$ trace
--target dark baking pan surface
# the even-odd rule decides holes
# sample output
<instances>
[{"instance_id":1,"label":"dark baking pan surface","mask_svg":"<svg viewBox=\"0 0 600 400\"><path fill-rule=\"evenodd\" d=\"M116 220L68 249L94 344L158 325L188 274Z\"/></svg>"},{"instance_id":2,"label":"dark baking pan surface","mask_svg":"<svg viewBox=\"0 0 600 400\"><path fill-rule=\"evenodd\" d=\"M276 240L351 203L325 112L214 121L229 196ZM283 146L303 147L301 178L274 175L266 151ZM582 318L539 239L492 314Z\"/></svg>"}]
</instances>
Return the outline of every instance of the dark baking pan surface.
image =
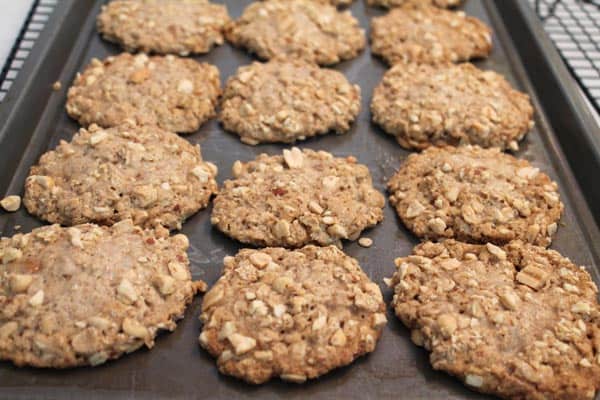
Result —
<instances>
[{"instance_id":1,"label":"dark baking pan surface","mask_svg":"<svg viewBox=\"0 0 600 400\"><path fill-rule=\"evenodd\" d=\"M389 322L375 352L346 367L303 385L287 384L277 380L255 387L219 374L211 357L199 347L197 340L200 330L199 315L201 300L197 297L174 333L160 335L153 350L141 350L96 368L83 368L60 371L13 367L10 362L0 362L0 398L21 399L44 398L76 399L241 398L289 399L312 398L378 399L407 398L445 399L486 398L467 389L458 381L430 367L427 352L411 344L408 330L388 311ZM530 50L537 43L535 21L522 18L522 0L468 0L463 8L469 14L479 17L493 27L495 47L491 59L476 63L480 67L502 73L517 87L531 95L537 110L535 129L523 142L517 156L529 160L559 183L566 210L552 247L579 264L588 267L596 282L600 283L599 269L598 232L588 205L562 149L561 123L571 126L570 138L575 141L586 133L572 98L575 86L559 73L551 73L551 54L543 46ZM95 18L102 3L89 0L62 0L50 22L43 38L0 109L0 195L21 193L28 170L46 150L53 148L62 139L69 140L79 127L64 112L66 92L76 73L94 57L102 58L120 51L117 46L102 41L95 31ZM362 112L349 133L339 136L329 135L302 142L297 146L330 151L338 156L353 155L370 168L376 187L384 192L386 182L409 153L370 122L369 104L373 90L387 67L366 49L358 58L335 66L362 89ZM381 286L388 302L391 294L381 280L394 272L393 258L409 254L418 240L403 228L391 207L386 205L384 222L365 233L375 241L370 249L362 249L355 243L345 243L344 250L359 261L366 273ZM220 275L224 256L234 254L242 246L211 228L209 208L195 215L184 225L183 232L189 236L191 245L189 253L194 277L213 284ZM249 160L264 152L272 154L280 153L285 145L246 146L234 134L226 133L214 119L185 139L201 144L204 158L219 165L219 183L230 177L234 160ZM220 69L223 82L241 66L254 60L243 51L226 44L196 59L216 64ZM9 236L17 231L26 232L43 224L22 210L15 214L0 214L0 235ZM350 10L368 31L370 18L382 14L382 10L366 7L363 0L356 0ZM226 0L232 17L238 17L250 0ZM548 72L542 97L536 71ZM579 158L575 164L582 170L598 167ZM59 79L64 87L54 93L50 86ZM555 122L559 111L562 122ZM564 87L552 82L567 82ZM545 102L552 95L552 105ZM522 47L525 40L530 48Z\"/></svg>"}]
</instances>

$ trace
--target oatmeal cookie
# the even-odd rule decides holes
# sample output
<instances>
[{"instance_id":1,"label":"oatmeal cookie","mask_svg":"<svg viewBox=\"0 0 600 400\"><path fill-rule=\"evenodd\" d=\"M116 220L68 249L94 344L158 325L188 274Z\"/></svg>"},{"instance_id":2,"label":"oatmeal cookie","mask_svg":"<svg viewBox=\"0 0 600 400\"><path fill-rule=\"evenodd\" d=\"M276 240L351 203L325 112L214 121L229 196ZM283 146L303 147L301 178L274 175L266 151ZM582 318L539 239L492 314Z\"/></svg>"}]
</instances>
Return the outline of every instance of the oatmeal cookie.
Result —
<instances>
[{"instance_id":1,"label":"oatmeal cookie","mask_svg":"<svg viewBox=\"0 0 600 400\"><path fill-rule=\"evenodd\" d=\"M328 152L294 148L283 151L283 155L272 156L262 154L252 161L246 163L236 162L233 167L234 179L225 181L222 189L215 199L211 219L212 224L229 236L244 243L260 246L300 247L306 244L341 244L342 239L356 240L364 229L374 226L383 219L384 196L373 188L370 172L367 167L358 163L354 157L336 158Z\"/></svg>"},{"instance_id":2,"label":"oatmeal cookie","mask_svg":"<svg viewBox=\"0 0 600 400\"><path fill-rule=\"evenodd\" d=\"M434 240L453 238L467 242L504 244L517 238L541 246L548 246L557 230L559 220L564 208L559 196L557 184L527 161L517 159L496 149L485 149L475 146L431 148L419 154L411 154L401 168L388 182L390 200L404 224L419 237Z\"/></svg>"},{"instance_id":3,"label":"oatmeal cookie","mask_svg":"<svg viewBox=\"0 0 600 400\"><path fill-rule=\"evenodd\" d=\"M459 62L477 58L486 58L492 50L492 38L491 29L478 19L466 15L461 11L452 11L430 6L395 8L384 16L373 18L371 34L372 52L381 57L390 64L405 63L421 63L434 64L448 62Z\"/></svg>"},{"instance_id":4,"label":"oatmeal cookie","mask_svg":"<svg viewBox=\"0 0 600 400\"><path fill-rule=\"evenodd\" d=\"M37 165L32 166L25 185L24 203L29 212L47 221L67 226L90 222L109 225L124 219L132 219L136 225L148 227L159 225L172 229L180 229L184 220L209 204L210 197L218 190L215 178L218 169L213 164L203 161L199 146L194 146L177 135L152 126L138 126L125 124L118 127L102 129L94 125L87 129L81 129L70 142L62 141L57 148L44 154Z\"/></svg>"},{"instance_id":5,"label":"oatmeal cookie","mask_svg":"<svg viewBox=\"0 0 600 400\"><path fill-rule=\"evenodd\" d=\"M205 286L202 282L192 283L187 256L188 240L183 234L169 237L167 229L143 230L127 219L109 228L88 224L65 228L54 225L35 229L30 233L0 239L0 359L10 360L18 366L61 368L89 365L95 366L133 351L145 345L150 349L158 332L162 330L173 331L197 290Z\"/></svg>"},{"instance_id":6,"label":"oatmeal cookie","mask_svg":"<svg viewBox=\"0 0 600 400\"><path fill-rule=\"evenodd\" d=\"M285 61L281 60L274 60L264 64L258 62L240 68L235 76L229 79L225 87L221 106L220 119L225 129L238 133L243 142L252 145L267 142L280 142L289 143L332 131L340 134L347 132L360 111L360 87L349 83L343 74L337 71L321 68L314 64L298 60Z\"/></svg>"},{"instance_id":7,"label":"oatmeal cookie","mask_svg":"<svg viewBox=\"0 0 600 400\"><path fill-rule=\"evenodd\" d=\"M182 133L194 132L206 121L216 115L215 109L220 93L220 81L218 69L212 65L170 55L149 57L144 54L133 55L125 53L109 57L103 61L93 59L84 72L78 75L68 93L66 108L69 115L84 126L94 123L104 127L116 126L128 120L133 120L140 124L155 125L170 131Z\"/></svg>"},{"instance_id":8,"label":"oatmeal cookie","mask_svg":"<svg viewBox=\"0 0 600 400\"><path fill-rule=\"evenodd\" d=\"M370 6L376 6L385 8L389 8L405 6L412 6L416 5L420 6L427 5L431 5L442 8L451 8L459 6L464 0L366 0L366 3Z\"/></svg>"},{"instance_id":9,"label":"oatmeal cookie","mask_svg":"<svg viewBox=\"0 0 600 400\"><path fill-rule=\"evenodd\" d=\"M432 146L471 144L487 147L498 147L502 149L518 150L518 143L534 125L533 118L534 110L528 95L514 89L504 77L492 71L483 71L471 64L437 66L412 64L395 66L386 72L381 82L374 90L371 106L373 120L388 133L395 136L400 145L408 149L422 149Z\"/></svg>"},{"instance_id":10,"label":"oatmeal cookie","mask_svg":"<svg viewBox=\"0 0 600 400\"><path fill-rule=\"evenodd\" d=\"M588 272L555 251L517 241L500 248L491 244L473 245L447 240L441 243L425 243L416 247L412 256L396 259L397 270L389 283L394 290L392 305L397 315L412 332L411 337L414 343L430 351L430 361L434 369L444 371L460 379L472 389L510 399L592 399L600 386L600 307L597 299L598 291Z\"/></svg>"},{"instance_id":11,"label":"oatmeal cookie","mask_svg":"<svg viewBox=\"0 0 600 400\"><path fill-rule=\"evenodd\" d=\"M132 52L140 51L165 54L170 53L179 54L184 56L193 53L208 53L213 46L223 44L224 39L223 34L224 25L230 21L226 6L218 4L214 4L206 0L115 0L105 5L97 19L97 29L106 40L120 44L126 50Z\"/></svg>"},{"instance_id":12,"label":"oatmeal cookie","mask_svg":"<svg viewBox=\"0 0 600 400\"><path fill-rule=\"evenodd\" d=\"M204 297L201 317L203 328L199 340L202 347L215 357L220 371L254 384L264 383L274 377L297 383L318 377L336 368L350 364L358 357L373 351L386 323L385 306L379 287L368 278L355 260L333 246L325 247L307 246L297 250L288 250L281 248L269 248L258 250L243 249L234 257L225 257L223 275Z\"/></svg>"},{"instance_id":13,"label":"oatmeal cookie","mask_svg":"<svg viewBox=\"0 0 600 400\"><path fill-rule=\"evenodd\" d=\"M329 65L356 57L366 44L365 35L358 22L348 11L340 12L335 7L313 0L268 0L261 2L254 2L247 7L240 18L226 26L226 37L233 45L246 48L262 59L270 59L276 57L300 58L323 65Z\"/></svg>"}]
</instances>

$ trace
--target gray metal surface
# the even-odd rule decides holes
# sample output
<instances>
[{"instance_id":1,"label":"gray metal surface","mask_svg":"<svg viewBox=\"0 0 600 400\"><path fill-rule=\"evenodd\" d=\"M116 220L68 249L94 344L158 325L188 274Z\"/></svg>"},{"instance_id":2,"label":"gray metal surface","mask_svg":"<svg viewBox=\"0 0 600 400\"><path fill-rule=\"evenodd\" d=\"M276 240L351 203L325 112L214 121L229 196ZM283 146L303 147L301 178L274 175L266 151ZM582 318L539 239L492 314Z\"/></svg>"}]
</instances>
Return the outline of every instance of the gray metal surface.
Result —
<instances>
[{"instance_id":1,"label":"gray metal surface","mask_svg":"<svg viewBox=\"0 0 600 400\"><path fill-rule=\"evenodd\" d=\"M312 398L383 399L402 398L453 399L486 397L470 391L457 381L430 367L426 351L415 347L410 341L408 330L388 311L389 323L375 352L321 378L300 386L276 381L256 387L219 375L210 356L198 347L200 296L190 306L175 333L160 335L154 349L139 351L99 367L59 371L16 368L7 362L0 362L0 398L22 399L37 398L86 399L209 398ZM468 14L475 15L492 25L495 32L495 48L491 58L476 65L505 74L513 84L531 94L537 109L536 128L525 140L517 156L527 159L558 181L566 210L553 247L579 264L589 266L596 282L600 282L598 273L597 228L588 218L591 214L560 151L555 136L529 81L491 0L468 0L464 8ZM5 162L6 168L0 172L0 193L20 193L29 167L48 149L53 147L62 139L69 139L78 127L64 112L66 89L76 73L93 57L103 57L120 52L117 47L102 41L92 28L100 3L88 8L74 0L66 0L79 13L64 11L61 15L77 15L84 19L79 38L60 61L58 78L63 82L63 91L43 95L44 105L41 114L31 114L31 131L11 131L3 138L0 130L0 143L12 145L0 148L0 159L25 148L23 156L18 155ZM358 58L336 66L349 80L360 84L363 97L362 112L349 133L341 136L328 135L299 143L300 147L326 150L340 156L352 154L369 166L377 188L384 192L386 179L390 177L409 153L401 149L392 137L385 134L370 122L369 104L372 91L387 68L366 49ZM357 258L368 275L382 286L387 302L392 296L381 280L393 273L393 258L409 254L417 240L403 228L390 206L386 205L384 222L365 233L375 241L371 249L364 249L353 243L346 243L343 250ZM204 279L211 285L220 275L223 257L235 253L241 246L210 227L210 209L198 213L185 224L183 230L190 238L191 247L189 252L194 277ZM231 176L230 169L235 160L250 160L260 153L279 153L285 146L279 145L245 146L234 135L227 133L213 120L185 139L201 144L204 158L219 165L219 183ZM240 66L253 61L244 51L225 45L197 59L214 63L219 67L223 81ZM0 215L0 234L12 236L18 224L22 233L42 224L22 210L17 213ZM350 9L367 30L370 18L383 13L357 0ZM238 17L249 0L226 0L232 17Z\"/></svg>"}]
</instances>

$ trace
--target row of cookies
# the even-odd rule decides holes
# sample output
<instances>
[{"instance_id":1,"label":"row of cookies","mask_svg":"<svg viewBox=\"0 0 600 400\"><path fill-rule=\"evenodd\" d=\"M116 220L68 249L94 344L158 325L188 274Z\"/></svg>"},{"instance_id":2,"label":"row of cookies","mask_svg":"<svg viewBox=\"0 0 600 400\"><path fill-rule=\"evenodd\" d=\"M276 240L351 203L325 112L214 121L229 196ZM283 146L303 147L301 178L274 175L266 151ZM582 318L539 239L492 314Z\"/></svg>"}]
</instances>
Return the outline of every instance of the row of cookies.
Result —
<instances>
[{"instance_id":1,"label":"row of cookies","mask_svg":"<svg viewBox=\"0 0 600 400\"><path fill-rule=\"evenodd\" d=\"M400 63L387 72L382 84L375 90L372 108L374 119L404 147L427 150L409 156L388 183L391 202L405 226L425 241L413 249L413 255L395 259L396 273L386 282L393 291L392 307L400 320L410 329L412 342L429 350L432 367L458 377L468 388L506 398L593 398L599 388L600 364L600 309L597 298L598 290L589 273L555 251L545 249L556 232L563 209L555 182L525 161L503 153L499 149L518 150L518 142L532 126L533 109L527 96L516 91L498 74L479 70L471 64L453 65L431 65L443 61L458 62L485 55L489 51L478 46L475 31L467 29L455 48L440 46L423 55L419 47L402 48L397 54L393 36L383 47L373 49L392 63ZM404 12L395 10L385 17L406 23L393 29L402 30L413 21L432 18L423 10L415 11L410 22ZM447 147L467 143L496 148L486 149L476 146ZM385 36L392 36L383 24L378 28ZM448 21L465 16L447 13Z\"/></svg>"}]
</instances>

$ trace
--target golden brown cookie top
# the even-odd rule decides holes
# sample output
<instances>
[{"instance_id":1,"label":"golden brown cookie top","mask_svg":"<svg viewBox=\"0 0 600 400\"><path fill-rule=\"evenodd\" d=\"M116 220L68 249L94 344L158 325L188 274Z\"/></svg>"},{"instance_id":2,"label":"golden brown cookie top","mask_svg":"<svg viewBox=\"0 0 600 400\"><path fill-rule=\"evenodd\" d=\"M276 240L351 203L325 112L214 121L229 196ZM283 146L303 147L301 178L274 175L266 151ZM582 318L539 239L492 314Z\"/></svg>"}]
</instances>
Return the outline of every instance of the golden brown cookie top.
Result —
<instances>
[{"instance_id":1,"label":"golden brown cookie top","mask_svg":"<svg viewBox=\"0 0 600 400\"><path fill-rule=\"evenodd\" d=\"M331 370L351 363L355 358L373 351L386 323L385 306L379 287L368 278L355 260L333 246L325 247L307 246L297 250L288 250L281 248L269 248L258 250L243 249L234 257L225 257L223 275L204 297L201 318L204 323L199 343L215 357L220 371L255 384L263 383L275 377L298 383L323 375Z\"/></svg>"},{"instance_id":2,"label":"golden brown cookie top","mask_svg":"<svg viewBox=\"0 0 600 400\"><path fill-rule=\"evenodd\" d=\"M66 228L55 225L35 229L30 233L0 239L0 358L11 361L20 366L63 368L87 365L95 366L135 350L144 345L151 348L158 330L173 330L199 285L192 282L186 252L189 242L184 235L168 236L166 229L144 230L127 221L123 221L109 228L89 224Z\"/></svg>"},{"instance_id":3,"label":"golden brown cookie top","mask_svg":"<svg viewBox=\"0 0 600 400\"><path fill-rule=\"evenodd\" d=\"M268 0L250 4L239 19L229 24L226 30L226 37L233 45L246 48L262 59L270 59L275 57L298 58L324 65L330 65L356 57L366 44L365 35L358 22L348 11L339 11L334 7L315 0Z\"/></svg>"},{"instance_id":4,"label":"golden brown cookie top","mask_svg":"<svg viewBox=\"0 0 600 400\"><path fill-rule=\"evenodd\" d=\"M397 315L412 332L412 341L430 351L430 360L434 368L456 376L472 389L506 398L592 399L600 386L600 307L597 300L598 291L588 272L554 251L516 241L502 247L491 245L471 245L450 240L439 243L423 243L415 248L412 256L396 259L397 270L389 283L394 290L392 305Z\"/></svg>"},{"instance_id":5,"label":"golden brown cookie top","mask_svg":"<svg viewBox=\"0 0 600 400\"><path fill-rule=\"evenodd\" d=\"M412 153L388 183L391 203L406 226L418 236L433 240L452 238L466 242L503 244L516 239L545 247L549 245L556 231L564 207L560 199L557 185L545 174L525 160L521 160L495 149L485 149L475 146L430 148L420 153Z\"/></svg>"}]
</instances>

